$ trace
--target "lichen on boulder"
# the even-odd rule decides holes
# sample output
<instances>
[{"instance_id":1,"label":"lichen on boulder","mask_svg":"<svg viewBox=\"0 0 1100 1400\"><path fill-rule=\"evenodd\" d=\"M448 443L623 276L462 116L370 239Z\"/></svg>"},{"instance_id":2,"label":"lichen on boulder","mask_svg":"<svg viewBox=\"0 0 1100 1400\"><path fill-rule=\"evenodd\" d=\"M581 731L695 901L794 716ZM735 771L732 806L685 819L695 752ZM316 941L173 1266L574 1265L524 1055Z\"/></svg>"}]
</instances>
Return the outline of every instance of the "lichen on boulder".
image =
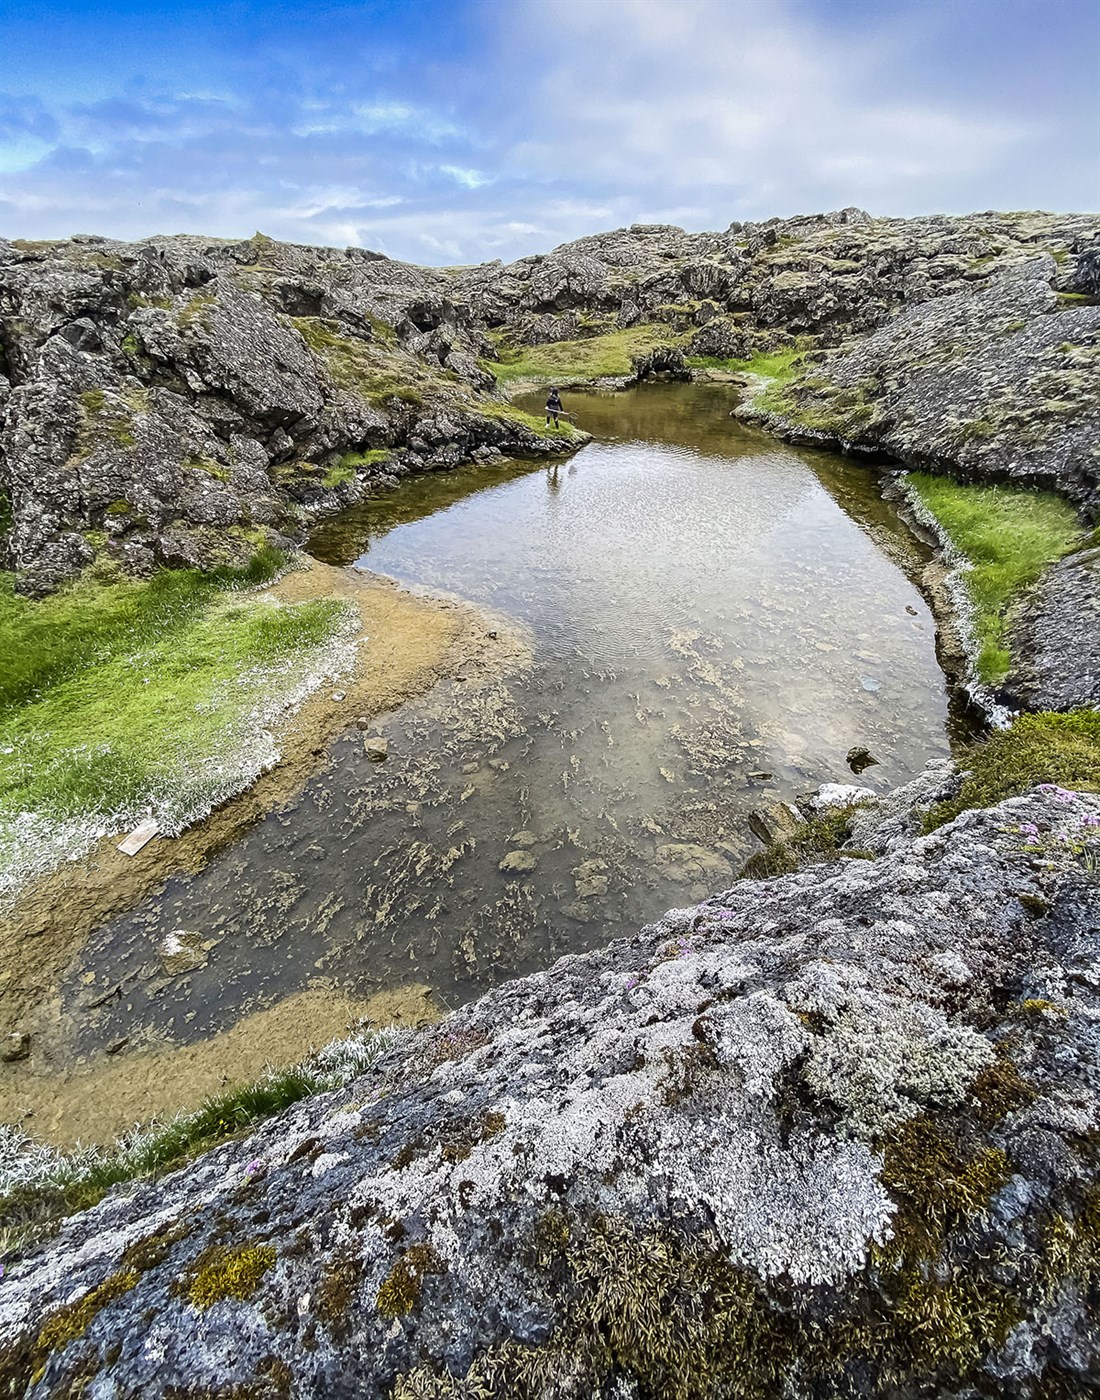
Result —
<instances>
[{"instance_id":1,"label":"lichen on boulder","mask_svg":"<svg viewBox=\"0 0 1100 1400\"><path fill-rule=\"evenodd\" d=\"M483 1395L777 1396L991 1394L1083 1393L1100 1360L1088 1295L1097 1285L1097 980L1100 922L1095 843L1100 798L1050 789L1011 799L919 837L895 814L877 860L828 860L774 880L746 880L608 947L499 988L427 1031L400 1035L389 1054L349 1086L298 1102L248 1139L223 1144L167 1178L118 1191L9 1269L0 1288L0 1335L13 1394L62 1394L82 1375L115 1397L223 1393L436 1396ZM52 1326L59 1342L42 1355L37 1339L52 1319L80 1315L80 1329Z\"/></svg>"}]
</instances>

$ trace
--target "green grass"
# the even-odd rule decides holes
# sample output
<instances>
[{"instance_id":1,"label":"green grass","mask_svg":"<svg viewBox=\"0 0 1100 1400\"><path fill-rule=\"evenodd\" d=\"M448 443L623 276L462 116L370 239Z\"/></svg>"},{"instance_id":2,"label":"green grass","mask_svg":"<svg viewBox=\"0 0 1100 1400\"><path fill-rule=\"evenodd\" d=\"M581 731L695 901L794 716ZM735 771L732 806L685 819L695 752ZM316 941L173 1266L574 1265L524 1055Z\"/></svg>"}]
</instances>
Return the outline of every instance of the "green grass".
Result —
<instances>
[{"instance_id":1,"label":"green grass","mask_svg":"<svg viewBox=\"0 0 1100 1400\"><path fill-rule=\"evenodd\" d=\"M1039 713L1020 716L1009 728L995 732L960 755L959 767L970 772L957 796L933 809L925 820L926 830L933 830L968 809L992 805L1046 782L1077 791L1100 792L1100 712L1082 710L1065 713Z\"/></svg>"},{"instance_id":2,"label":"green grass","mask_svg":"<svg viewBox=\"0 0 1100 1400\"><path fill-rule=\"evenodd\" d=\"M618 330L584 339L532 346L514 347L503 341L498 345L499 362L484 362L484 367L504 382L520 379L588 379L625 376L631 374L633 356L642 354L658 345L677 345L683 339L664 326L647 324Z\"/></svg>"},{"instance_id":3,"label":"green grass","mask_svg":"<svg viewBox=\"0 0 1100 1400\"><path fill-rule=\"evenodd\" d=\"M65 855L85 850L98 829L123 830L152 808L165 831L178 830L254 778L272 747L265 726L303 680L311 660L344 626L345 606L331 599L281 607L240 592L235 585L271 574L279 557L269 550L244 571L211 577L187 571L166 572L145 583L125 582L103 585L87 580L38 604L15 595L8 575L0 589L0 646L10 661L0 680L0 884L12 888Z\"/></svg>"},{"instance_id":4,"label":"green grass","mask_svg":"<svg viewBox=\"0 0 1100 1400\"><path fill-rule=\"evenodd\" d=\"M772 379L781 383L791 379L797 371L795 366L806 351L798 348L790 348L757 354L747 359L723 359L715 357L687 357L688 366L714 368L732 372L748 372Z\"/></svg>"},{"instance_id":5,"label":"green grass","mask_svg":"<svg viewBox=\"0 0 1100 1400\"><path fill-rule=\"evenodd\" d=\"M390 449L380 448L346 453L340 458L340 466L353 469L366 466L378 465L388 460L391 455Z\"/></svg>"},{"instance_id":6,"label":"green grass","mask_svg":"<svg viewBox=\"0 0 1100 1400\"><path fill-rule=\"evenodd\" d=\"M569 439L575 436L576 431L572 425L563 420L557 425L546 426L545 418L534 415L508 404L502 404L489 400L476 403L476 412L486 417L505 420L527 428L543 437L555 437Z\"/></svg>"},{"instance_id":7,"label":"green grass","mask_svg":"<svg viewBox=\"0 0 1100 1400\"><path fill-rule=\"evenodd\" d=\"M1084 544L1084 536L1072 507L1058 495L1002 486L964 486L948 478L913 472L907 479L922 504L934 516L956 548L973 565L965 574L965 582L975 609L975 625L980 649L977 664L978 676L989 685L1000 684L1009 670L1011 659L1005 640L1005 610L1012 600L1036 580L1045 566Z\"/></svg>"}]
</instances>

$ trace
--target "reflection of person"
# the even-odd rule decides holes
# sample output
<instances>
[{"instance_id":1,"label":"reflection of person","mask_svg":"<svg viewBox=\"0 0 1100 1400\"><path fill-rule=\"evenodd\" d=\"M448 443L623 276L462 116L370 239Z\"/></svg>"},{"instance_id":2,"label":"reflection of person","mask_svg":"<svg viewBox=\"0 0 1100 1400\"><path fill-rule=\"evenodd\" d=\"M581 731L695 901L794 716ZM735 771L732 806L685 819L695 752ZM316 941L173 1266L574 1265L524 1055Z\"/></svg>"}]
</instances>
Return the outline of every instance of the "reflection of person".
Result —
<instances>
[{"instance_id":1,"label":"reflection of person","mask_svg":"<svg viewBox=\"0 0 1100 1400\"><path fill-rule=\"evenodd\" d=\"M552 419L555 427L559 426L559 415L564 413L563 407L559 392L556 387L551 387L546 404L546 426L550 427Z\"/></svg>"}]
</instances>

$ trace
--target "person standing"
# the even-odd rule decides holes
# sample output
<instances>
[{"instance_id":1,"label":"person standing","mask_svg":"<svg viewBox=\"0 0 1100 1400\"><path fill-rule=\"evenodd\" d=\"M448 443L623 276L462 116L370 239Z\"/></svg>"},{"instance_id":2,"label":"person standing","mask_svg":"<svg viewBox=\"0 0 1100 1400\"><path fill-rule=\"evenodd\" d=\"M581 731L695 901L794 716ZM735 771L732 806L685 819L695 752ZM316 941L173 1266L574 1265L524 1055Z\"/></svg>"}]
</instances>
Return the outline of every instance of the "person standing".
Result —
<instances>
[{"instance_id":1,"label":"person standing","mask_svg":"<svg viewBox=\"0 0 1100 1400\"><path fill-rule=\"evenodd\" d=\"M552 419L554 428L559 425L559 415L565 414L562 403L557 387L551 387L546 404L546 426L550 427Z\"/></svg>"}]
</instances>

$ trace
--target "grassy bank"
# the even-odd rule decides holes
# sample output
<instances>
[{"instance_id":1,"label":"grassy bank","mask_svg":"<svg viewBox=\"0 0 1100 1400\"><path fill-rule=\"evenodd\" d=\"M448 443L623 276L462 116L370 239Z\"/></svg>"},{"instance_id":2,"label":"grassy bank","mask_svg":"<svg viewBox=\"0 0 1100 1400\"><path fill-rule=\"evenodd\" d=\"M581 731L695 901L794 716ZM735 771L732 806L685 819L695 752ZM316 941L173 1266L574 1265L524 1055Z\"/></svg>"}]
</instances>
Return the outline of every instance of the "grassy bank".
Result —
<instances>
[{"instance_id":1,"label":"grassy bank","mask_svg":"<svg viewBox=\"0 0 1100 1400\"><path fill-rule=\"evenodd\" d=\"M10 576L0 577L0 647L8 661L0 685L0 892L9 891L37 872L87 849L99 835L125 829L153 812L166 832L175 832L245 785L276 757L268 727L279 714L314 687L331 665L352 622L346 605L325 599L288 607L246 591L281 566L280 556L265 552L245 571L203 575L193 571L165 571L147 582L85 580L42 602L33 602L14 593Z\"/></svg>"},{"instance_id":2,"label":"grassy bank","mask_svg":"<svg viewBox=\"0 0 1100 1400\"><path fill-rule=\"evenodd\" d=\"M588 338L532 346L514 347L503 337L498 345L499 362L486 361L484 366L502 382L523 379L589 379L627 376L633 371L633 356L643 354L658 345L676 345L683 339L666 326L646 324L618 330Z\"/></svg>"},{"instance_id":3,"label":"grassy bank","mask_svg":"<svg viewBox=\"0 0 1100 1400\"><path fill-rule=\"evenodd\" d=\"M992 805L1044 783L1075 791L1100 792L1100 712L1083 710L1065 713L1039 713L1020 716L1008 729L996 731L958 756L959 767L967 774L958 796L932 809L925 822L926 830L932 830L969 809Z\"/></svg>"},{"instance_id":4,"label":"grassy bank","mask_svg":"<svg viewBox=\"0 0 1100 1400\"><path fill-rule=\"evenodd\" d=\"M800 360L805 351L796 347L758 354L746 359L726 359L715 357L687 357L688 366L699 368L711 368L730 372L751 373L784 384L797 373L796 362Z\"/></svg>"},{"instance_id":5,"label":"grassy bank","mask_svg":"<svg viewBox=\"0 0 1100 1400\"><path fill-rule=\"evenodd\" d=\"M974 626L979 649L976 666L980 679L991 686L1002 682L1012 661L1005 640L1005 615L1008 605L1038 578L1044 567L1084 544L1084 535L1072 507L1058 495L998 485L980 486L963 485L944 477L912 472L907 480L918 502L933 517L967 565L963 578L974 609Z\"/></svg>"}]
</instances>

